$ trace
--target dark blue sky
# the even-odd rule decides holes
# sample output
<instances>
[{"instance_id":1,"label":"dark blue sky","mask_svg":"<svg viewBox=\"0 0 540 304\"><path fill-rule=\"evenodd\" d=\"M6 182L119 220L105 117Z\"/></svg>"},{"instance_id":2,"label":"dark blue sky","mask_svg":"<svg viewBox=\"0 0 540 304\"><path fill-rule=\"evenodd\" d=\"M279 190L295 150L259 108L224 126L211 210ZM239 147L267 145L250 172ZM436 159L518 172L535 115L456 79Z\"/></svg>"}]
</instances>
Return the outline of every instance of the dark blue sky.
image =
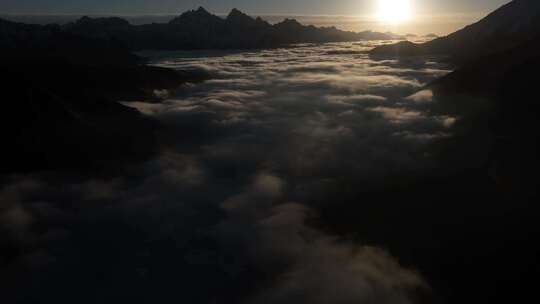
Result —
<instances>
[{"instance_id":1,"label":"dark blue sky","mask_svg":"<svg viewBox=\"0 0 540 304\"><path fill-rule=\"evenodd\" d=\"M202 6L213 12L224 13L235 7L253 14L331 14L366 15L372 12L377 0L246 0L112 0L0 0L0 12L6 14L175 14L190 9ZM441 14L488 12L511 0L410 0L414 4L416 13Z\"/></svg>"}]
</instances>

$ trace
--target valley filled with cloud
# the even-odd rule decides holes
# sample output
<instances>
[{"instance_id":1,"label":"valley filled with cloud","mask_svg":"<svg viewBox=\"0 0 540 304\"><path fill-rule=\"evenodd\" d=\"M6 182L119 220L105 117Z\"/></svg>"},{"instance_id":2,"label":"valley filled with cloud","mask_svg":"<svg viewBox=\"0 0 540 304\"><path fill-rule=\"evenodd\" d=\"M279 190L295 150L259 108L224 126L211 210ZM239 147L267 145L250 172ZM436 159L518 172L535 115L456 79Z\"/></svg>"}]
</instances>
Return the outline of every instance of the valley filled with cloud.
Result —
<instances>
[{"instance_id":1,"label":"valley filled with cloud","mask_svg":"<svg viewBox=\"0 0 540 304\"><path fill-rule=\"evenodd\" d=\"M373 194L379 189L428 176L439 164L432 152L434 144L451 136L456 117L432 113L433 95L422 88L431 81L449 72L449 68L435 58L412 58L401 60L371 59L366 53L377 41L314 45L299 45L293 48L237 52L165 52L149 54L153 65L183 70L195 70L210 75L210 80L195 84L186 84L177 91L156 90L155 95L165 99L159 103L130 102L126 104L159 121L164 127L159 135L161 150L156 158L134 167L120 176L89 179L40 174L12 176L0 193L4 203L0 212L3 247L11 250L5 267L4 286L32 291L25 295L14 293L12 297L27 300L46 296L61 302L76 299L80 303L101 301L97 298L79 299L82 286L91 285L102 290L98 295L121 299L191 299L190 303L240 302L253 303L349 303L353 302L412 303L431 295L429 282L411 265L404 265L381 243L359 240L332 230L332 224L320 216L322 210L343 207L344 191ZM355 208L362 211L362 204L371 204L358 199ZM175 294L173 286L182 286L183 293ZM83 280L76 282L69 280L75 275Z\"/></svg>"}]
</instances>

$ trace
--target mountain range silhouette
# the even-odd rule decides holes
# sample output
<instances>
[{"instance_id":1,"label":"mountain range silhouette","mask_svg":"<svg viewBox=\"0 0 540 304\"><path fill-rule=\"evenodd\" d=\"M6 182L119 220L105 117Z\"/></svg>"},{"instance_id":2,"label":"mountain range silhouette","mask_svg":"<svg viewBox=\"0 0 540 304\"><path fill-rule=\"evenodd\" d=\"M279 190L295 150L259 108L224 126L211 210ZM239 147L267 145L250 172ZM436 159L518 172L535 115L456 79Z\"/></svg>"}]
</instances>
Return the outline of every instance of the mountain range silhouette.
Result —
<instances>
[{"instance_id":1,"label":"mountain range silhouette","mask_svg":"<svg viewBox=\"0 0 540 304\"><path fill-rule=\"evenodd\" d=\"M366 40L380 40L395 39L395 35L388 33L381 33L366 31L358 33L339 30L334 27L325 27L305 26L293 19L288 19L273 25L260 18L253 18L235 8L224 18L212 14L200 6L200 9L188 11L175 18L168 23L139 25L132 25L127 21L116 17L108 18L94 18L84 17L63 27L65 31L87 37L110 39L120 42L133 50L153 49L158 50L203 49L240 49L271 48L300 43L340 42Z\"/></svg>"}]
</instances>

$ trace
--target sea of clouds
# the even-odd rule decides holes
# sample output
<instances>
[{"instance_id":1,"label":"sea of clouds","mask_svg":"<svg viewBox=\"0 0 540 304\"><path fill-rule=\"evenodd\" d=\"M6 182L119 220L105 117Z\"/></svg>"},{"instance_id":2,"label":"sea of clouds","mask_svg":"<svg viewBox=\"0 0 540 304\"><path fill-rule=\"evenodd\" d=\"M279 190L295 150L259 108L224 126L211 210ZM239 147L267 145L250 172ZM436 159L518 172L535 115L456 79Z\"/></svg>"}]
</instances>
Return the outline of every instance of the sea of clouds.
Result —
<instances>
[{"instance_id":1,"label":"sea of clouds","mask_svg":"<svg viewBox=\"0 0 540 304\"><path fill-rule=\"evenodd\" d=\"M297 46L273 50L226 52L184 52L150 53L152 64L182 70L200 70L212 75L211 80L195 84L186 84L176 92L157 90L156 95L164 99L161 103L125 103L161 122L165 130L159 136L163 148L155 159L134 166L120 176L96 178L65 176L50 173L11 176L0 191L0 246L3 250L0 280L8 298L20 301L96 303L132 302L137 303L334 303L415 303L430 293L429 283L414 268L403 266L389 251L374 244L362 243L326 229L318 213L340 201L343 181L363 191L383 187L388 181L413 179L427 173L437 165L430 148L434 142L451 136L456 118L432 113L433 95L423 87L431 81L449 72L448 67L433 58L413 58L398 60L372 59L364 52L374 46L372 42Z\"/></svg>"}]
</instances>

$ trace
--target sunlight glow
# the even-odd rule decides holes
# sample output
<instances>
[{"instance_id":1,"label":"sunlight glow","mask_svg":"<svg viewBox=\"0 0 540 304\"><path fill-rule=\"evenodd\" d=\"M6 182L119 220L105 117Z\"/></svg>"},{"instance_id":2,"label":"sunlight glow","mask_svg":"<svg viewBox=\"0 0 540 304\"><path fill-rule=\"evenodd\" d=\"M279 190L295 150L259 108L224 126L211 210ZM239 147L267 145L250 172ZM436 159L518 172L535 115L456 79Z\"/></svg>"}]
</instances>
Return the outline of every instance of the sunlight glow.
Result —
<instances>
[{"instance_id":1,"label":"sunlight glow","mask_svg":"<svg viewBox=\"0 0 540 304\"><path fill-rule=\"evenodd\" d=\"M378 0L377 15L377 19L382 22L389 23L401 23L407 21L411 18L411 7L410 0Z\"/></svg>"}]
</instances>

